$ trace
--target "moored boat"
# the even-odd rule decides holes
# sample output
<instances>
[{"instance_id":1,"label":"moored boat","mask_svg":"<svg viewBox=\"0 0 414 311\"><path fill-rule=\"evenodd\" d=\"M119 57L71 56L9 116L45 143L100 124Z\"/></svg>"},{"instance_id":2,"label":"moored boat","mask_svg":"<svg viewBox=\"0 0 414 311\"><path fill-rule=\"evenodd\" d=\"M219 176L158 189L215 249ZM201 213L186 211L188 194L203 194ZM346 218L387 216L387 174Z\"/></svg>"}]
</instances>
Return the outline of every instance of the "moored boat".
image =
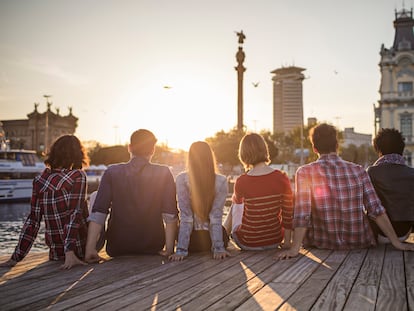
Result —
<instances>
[{"instance_id":1,"label":"moored boat","mask_svg":"<svg viewBox=\"0 0 414 311\"><path fill-rule=\"evenodd\" d=\"M29 201L32 194L33 179L45 169L45 164L40 160L35 151L27 150L1 148L0 153L0 203L14 201Z\"/></svg>"}]
</instances>

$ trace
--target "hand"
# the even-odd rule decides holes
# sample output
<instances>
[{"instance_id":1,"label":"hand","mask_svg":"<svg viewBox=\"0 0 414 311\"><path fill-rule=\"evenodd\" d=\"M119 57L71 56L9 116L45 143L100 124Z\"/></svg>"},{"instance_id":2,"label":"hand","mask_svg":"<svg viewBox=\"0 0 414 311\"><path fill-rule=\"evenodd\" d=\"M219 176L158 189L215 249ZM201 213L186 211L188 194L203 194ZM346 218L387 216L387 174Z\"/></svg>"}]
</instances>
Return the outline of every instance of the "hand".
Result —
<instances>
[{"instance_id":1,"label":"hand","mask_svg":"<svg viewBox=\"0 0 414 311\"><path fill-rule=\"evenodd\" d=\"M165 249L162 250L158 252L159 254L160 255L166 257L170 257L168 256L172 255L173 252L171 251L169 251Z\"/></svg>"},{"instance_id":2,"label":"hand","mask_svg":"<svg viewBox=\"0 0 414 311\"><path fill-rule=\"evenodd\" d=\"M69 251L65 253L65 262L59 267L62 269L70 269L75 266L78 265L87 265L87 263L81 260L77 257L73 251Z\"/></svg>"},{"instance_id":3,"label":"hand","mask_svg":"<svg viewBox=\"0 0 414 311\"><path fill-rule=\"evenodd\" d=\"M394 243L393 244L393 245L396 249L406 251L414 251L414 243L407 243L398 241Z\"/></svg>"},{"instance_id":4,"label":"hand","mask_svg":"<svg viewBox=\"0 0 414 311\"><path fill-rule=\"evenodd\" d=\"M85 261L88 263L97 263L104 259L102 258L98 255L98 253L95 248L91 250L86 249L85 254Z\"/></svg>"},{"instance_id":5,"label":"hand","mask_svg":"<svg viewBox=\"0 0 414 311\"><path fill-rule=\"evenodd\" d=\"M170 255L168 258L170 261L180 261L184 260L185 256L184 255L180 255L175 253L175 254Z\"/></svg>"},{"instance_id":6,"label":"hand","mask_svg":"<svg viewBox=\"0 0 414 311\"><path fill-rule=\"evenodd\" d=\"M231 256L229 252L225 251L223 252L214 252L213 255L213 259L220 260Z\"/></svg>"},{"instance_id":7,"label":"hand","mask_svg":"<svg viewBox=\"0 0 414 311\"><path fill-rule=\"evenodd\" d=\"M299 252L295 250L291 249L286 249L288 250L283 250L276 253L274 257L275 260L281 260L293 258L298 256L299 254Z\"/></svg>"},{"instance_id":8,"label":"hand","mask_svg":"<svg viewBox=\"0 0 414 311\"><path fill-rule=\"evenodd\" d=\"M290 249L292 245L292 243L290 242L284 242L280 244L280 247L283 249Z\"/></svg>"},{"instance_id":9,"label":"hand","mask_svg":"<svg viewBox=\"0 0 414 311\"><path fill-rule=\"evenodd\" d=\"M0 262L0 267L14 267L17 263L16 261L10 258L10 259L5 262L1 263Z\"/></svg>"}]
</instances>

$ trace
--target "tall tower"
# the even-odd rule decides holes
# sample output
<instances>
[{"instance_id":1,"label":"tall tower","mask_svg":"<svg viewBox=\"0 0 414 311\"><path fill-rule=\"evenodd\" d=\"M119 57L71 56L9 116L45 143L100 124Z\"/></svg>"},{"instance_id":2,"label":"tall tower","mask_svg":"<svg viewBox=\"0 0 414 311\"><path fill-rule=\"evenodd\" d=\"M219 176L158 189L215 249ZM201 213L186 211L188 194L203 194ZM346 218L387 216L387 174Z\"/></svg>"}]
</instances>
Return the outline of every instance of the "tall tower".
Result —
<instances>
[{"instance_id":1,"label":"tall tower","mask_svg":"<svg viewBox=\"0 0 414 311\"><path fill-rule=\"evenodd\" d=\"M243 50L243 43L246 38L246 37L243 33L243 31L239 32L237 32L239 47L238 46L238 51L236 54L236 58L238 65L234 68L237 72L238 90L238 101L237 105L238 109L237 128L238 130L242 130L244 125L243 124L243 75L246 69L243 65L243 63L245 59L245 54Z\"/></svg>"},{"instance_id":2,"label":"tall tower","mask_svg":"<svg viewBox=\"0 0 414 311\"><path fill-rule=\"evenodd\" d=\"M374 106L375 119L374 123L376 132L381 128L396 128L401 132L405 139L406 146L404 156L408 165L413 166L414 141L413 136L414 94L413 90L414 76L414 37L413 30L414 22L412 12L412 8L410 11L403 9L395 13L394 27L395 31L394 42L391 48L387 49L382 43L380 54L381 58L379 65L381 74L380 90L379 88L380 98L377 106Z\"/></svg>"},{"instance_id":3,"label":"tall tower","mask_svg":"<svg viewBox=\"0 0 414 311\"><path fill-rule=\"evenodd\" d=\"M272 77L273 83L273 132L288 132L298 127L303 127L303 91L302 82L306 77L301 73L307 69L293 66L289 67L283 67L270 72L275 75Z\"/></svg>"}]
</instances>

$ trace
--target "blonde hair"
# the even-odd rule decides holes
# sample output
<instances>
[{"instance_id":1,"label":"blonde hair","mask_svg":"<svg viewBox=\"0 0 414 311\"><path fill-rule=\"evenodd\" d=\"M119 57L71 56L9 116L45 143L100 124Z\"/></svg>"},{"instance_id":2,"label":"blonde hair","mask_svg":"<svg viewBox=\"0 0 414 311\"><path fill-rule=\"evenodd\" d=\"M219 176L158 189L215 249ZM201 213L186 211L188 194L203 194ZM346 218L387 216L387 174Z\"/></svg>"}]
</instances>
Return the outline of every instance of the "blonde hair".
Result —
<instances>
[{"instance_id":1,"label":"blonde hair","mask_svg":"<svg viewBox=\"0 0 414 311\"><path fill-rule=\"evenodd\" d=\"M187 169L189 177L191 205L194 214L198 216L201 221L205 221L208 220L209 216L215 196L216 163L214 154L209 144L203 141L196 141L190 147L188 157Z\"/></svg>"},{"instance_id":2,"label":"blonde hair","mask_svg":"<svg viewBox=\"0 0 414 311\"><path fill-rule=\"evenodd\" d=\"M238 155L239 159L243 165L246 170L253 168L253 166L259 163L264 162L269 165L270 161L270 157L267 143L261 135L254 133L249 133L244 136L241 140L239 146L239 151Z\"/></svg>"}]
</instances>

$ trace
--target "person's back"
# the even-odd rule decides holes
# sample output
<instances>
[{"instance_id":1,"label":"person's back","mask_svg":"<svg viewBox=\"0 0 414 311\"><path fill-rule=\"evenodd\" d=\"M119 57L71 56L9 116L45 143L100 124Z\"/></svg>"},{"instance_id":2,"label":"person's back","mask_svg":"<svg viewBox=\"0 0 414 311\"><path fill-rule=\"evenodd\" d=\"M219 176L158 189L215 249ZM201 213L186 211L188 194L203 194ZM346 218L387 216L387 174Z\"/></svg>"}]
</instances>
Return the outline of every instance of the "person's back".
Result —
<instances>
[{"instance_id":1,"label":"person's back","mask_svg":"<svg viewBox=\"0 0 414 311\"><path fill-rule=\"evenodd\" d=\"M376 241L370 225L370 219L382 230L390 240L394 247L401 250L414 250L414 245L403 244L397 237L383 206L380 201L371 182L367 172L359 165L342 160L337 154L338 146L337 130L331 125L324 123L315 126L309 131L309 136L314 152L318 154L318 160L299 168L296 173L296 181L294 219L293 223L294 231L292 247L288 250L276 253L275 259L287 259L298 255L302 244L335 250L365 248L376 245Z\"/></svg>"},{"instance_id":2,"label":"person's back","mask_svg":"<svg viewBox=\"0 0 414 311\"><path fill-rule=\"evenodd\" d=\"M109 255L150 253L156 253L162 249L165 243L165 236L162 213L169 211L175 213L175 186L173 178L168 167L151 163L140 157L134 157L128 162L109 166L102 178L96 200L93 207L93 212L106 213L107 200L111 200L111 209L106 236L107 243L106 249Z\"/></svg>"},{"instance_id":3,"label":"person's back","mask_svg":"<svg viewBox=\"0 0 414 311\"><path fill-rule=\"evenodd\" d=\"M240 142L239 149L239 159L248 172L238 177L235 182L232 200L233 202L231 210L226 220L225 225L227 230L232 232L232 236L237 245L242 249L249 250L262 250L266 249L277 248L283 240L286 246L290 245L293 208L292 201L292 192L289 179L286 174L272 168L268 166L270 159L267 143L261 135L254 133L244 135Z\"/></svg>"},{"instance_id":4,"label":"person's back","mask_svg":"<svg viewBox=\"0 0 414 311\"><path fill-rule=\"evenodd\" d=\"M369 247L375 244L375 240L369 225L369 221L365 214L367 211L369 216L374 216L381 213L380 206L372 205L370 201L375 202L375 194L373 188L369 186L369 179L364 169L360 166L343 160L335 154L324 154L316 161L302 167L297 172L295 210L295 225L308 227L307 234L304 240L304 244L313 245L320 248L337 249L349 249ZM312 213L312 226L308 228L310 209Z\"/></svg>"},{"instance_id":5,"label":"person's back","mask_svg":"<svg viewBox=\"0 0 414 311\"><path fill-rule=\"evenodd\" d=\"M34 178L30 212L23 226L19 241L10 260L0 266L11 266L15 264L26 256L34 242L38 233L42 218L45 222L45 241L49 249L49 260L66 260L60 268L69 269L75 265L86 264L80 260L84 258L87 232L87 225L88 209L86 199L87 179L82 167L88 165L88 158L84 149L78 138L72 135L63 135L54 142L45 161L47 168L39 175Z\"/></svg>"},{"instance_id":6,"label":"person's back","mask_svg":"<svg viewBox=\"0 0 414 311\"><path fill-rule=\"evenodd\" d=\"M244 212L241 225L235 230L238 240L244 245L251 247L264 247L268 245L275 245L283 241L285 227L290 228L292 217L292 194L288 177L282 171L274 170L261 175L256 175L242 174L236 181L234 199L236 203L244 203Z\"/></svg>"},{"instance_id":7,"label":"person's back","mask_svg":"<svg viewBox=\"0 0 414 311\"><path fill-rule=\"evenodd\" d=\"M108 227L105 236L107 253L111 256L117 256L149 253L154 254L162 252L164 245L166 246L165 255L169 255L173 252L177 218L178 212L177 208L175 182L171 172L167 166L150 163L150 160L155 151L156 137L148 130L141 129L132 133L129 148L131 155L130 162L110 165L102 177L89 220L88 238L86 248L86 261L93 262L99 260L95 245L109 213Z\"/></svg>"},{"instance_id":8,"label":"person's back","mask_svg":"<svg viewBox=\"0 0 414 311\"><path fill-rule=\"evenodd\" d=\"M404 140L400 132L394 129L381 129L374 139L374 147L378 153L379 159L371 166L367 170L376 191L381 201L387 212L395 231L399 237L405 237L411 232L414 221L414 169L406 165L402 155L405 145ZM382 234L377 227L374 227L377 232Z\"/></svg>"}]
</instances>

